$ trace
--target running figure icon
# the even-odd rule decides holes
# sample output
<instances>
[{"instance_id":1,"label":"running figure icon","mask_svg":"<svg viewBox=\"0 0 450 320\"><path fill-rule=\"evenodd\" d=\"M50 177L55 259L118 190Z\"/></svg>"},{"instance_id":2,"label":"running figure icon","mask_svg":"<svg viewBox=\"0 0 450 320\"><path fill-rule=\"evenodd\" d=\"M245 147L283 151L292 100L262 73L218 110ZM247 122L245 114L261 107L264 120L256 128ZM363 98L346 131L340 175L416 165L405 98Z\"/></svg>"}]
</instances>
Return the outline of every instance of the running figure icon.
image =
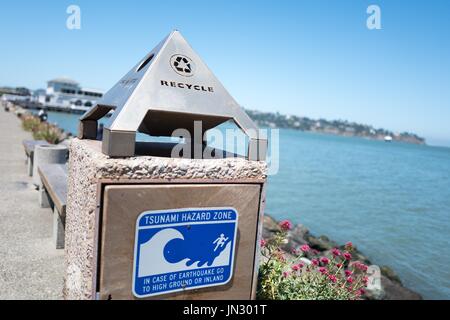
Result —
<instances>
[{"instance_id":1,"label":"running figure icon","mask_svg":"<svg viewBox=\"0 0 450 320\"><path fill-rule=\"evenodd\" d=\"M223 247L228 239L228 237L225 237L223 233L212 243L215 244L216 244L216 246L214 250L214 253L219 247Z\"/></svg>"}]
</instances>

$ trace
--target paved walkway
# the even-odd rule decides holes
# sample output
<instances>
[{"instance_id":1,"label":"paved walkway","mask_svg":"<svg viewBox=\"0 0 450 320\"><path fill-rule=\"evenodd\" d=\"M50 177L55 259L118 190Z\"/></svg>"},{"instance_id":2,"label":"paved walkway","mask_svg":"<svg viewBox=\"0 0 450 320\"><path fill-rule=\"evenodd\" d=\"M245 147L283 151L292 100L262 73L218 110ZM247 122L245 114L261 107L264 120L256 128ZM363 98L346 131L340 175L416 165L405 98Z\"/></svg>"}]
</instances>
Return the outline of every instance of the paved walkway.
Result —
<instances>
[{"instance_id":1,"label":"paved walkway","mask_svg":"<svg viewBox=\"0 0 450 320\"><path fill-rule=\"evenodd\" d=\"M50 209L40 209L38 203L38 195L31 183L31 177L26 176L27 171L22 143L22 139L30 139L31 135L21 129L19 120L14 114L5 112L1 106L0 111L0 299L62 299L63 267L63 250L56 250L52 240L52 217Z\"/></svg>"}]
</instances>

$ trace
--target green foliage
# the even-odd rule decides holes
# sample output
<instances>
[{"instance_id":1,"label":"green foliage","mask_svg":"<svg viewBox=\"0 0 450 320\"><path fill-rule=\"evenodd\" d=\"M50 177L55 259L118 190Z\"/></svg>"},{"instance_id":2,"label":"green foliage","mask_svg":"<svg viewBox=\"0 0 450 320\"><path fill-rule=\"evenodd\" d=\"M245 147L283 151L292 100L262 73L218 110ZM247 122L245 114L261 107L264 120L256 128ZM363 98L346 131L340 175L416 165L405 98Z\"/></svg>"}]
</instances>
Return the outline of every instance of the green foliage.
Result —
<instances>
[{"instance_id":1,"label":"green foliage","mask_svg":"<svg viewBox=\"0 0 450 320\"><path fill-rule=\"evenodd\" d=\"M25 131L29 131L30 132L34 131L38 128L41 123L40 119L37 117L30 115L25 115L21 117L22 121L22 127Z\"/></svg>"},{"instance_id":2,"label":"green foliage","mask_svg":"<svg viewBox=\"0 0 450 320\"><path fill-rule=\"evenodd\" d=\"M22 128L26 131L32 132L33 138L36 140L44 140L52 144L58 144L61 140L61 135L62 133L60 129L55 126L50 124L46 122L41 122L40 118L30 114L26 114L21 117L22 121Z\"/></svg>"},{"instance_id":3,"label":"green foliage","mask_svg":"<svg viewBox=\"0 0 450 320\"><path fill-rule=\"evenodd\" d=\"M42 123L35 129L37 130L33 130L33 138L36 140L44 140L51 144L58 144L60 141L60 133L58 129L53 126L48 124L49 123Z\"/></svg>"},{"instance_id":4,"label":"green foliage","mask_svg":"<svg viewBox=\"0 0 450 320\"><path fill-rule=\"evenodd\" d=\"M361 299L368 279L365 275L368 267L358 262L350 263L349 258L351 248L342 254L338 249L333 249L332 257L323 257L309 261L303 257L310 249L307 245L303 246L290 257L280 249L280 245L287 242L287 235L286 230L282 230L271 239L267 241L263 240L261 244L261 248L264 259L259 270L259 278L257 294L258 299L267 300L350 300Z\"/></svg>"}]
</instances>

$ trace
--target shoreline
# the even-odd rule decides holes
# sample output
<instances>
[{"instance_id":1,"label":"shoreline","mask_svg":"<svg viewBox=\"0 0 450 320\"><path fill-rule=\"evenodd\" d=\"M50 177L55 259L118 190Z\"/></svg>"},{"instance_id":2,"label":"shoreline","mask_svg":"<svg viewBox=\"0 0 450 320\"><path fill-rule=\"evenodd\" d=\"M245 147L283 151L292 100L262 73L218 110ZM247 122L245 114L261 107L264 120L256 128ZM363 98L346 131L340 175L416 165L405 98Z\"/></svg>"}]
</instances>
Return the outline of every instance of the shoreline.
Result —
<instances>
[{"instance_id":1,"label":"shoreline","mask_svg":"<svg viewBox=\"0 0 450 320\"><path fill-rule=\"evenodd\" d=\"M317 237L311 233L308 228L301 224L296 224L288 233L288 243L281 248L288 254L302 245L307 244L313 249L319 251L316 253L308 253L306 258L310 259L329 254L332 248L344 249L344 245L340 245L323 234ZM423 300L422 295L404 286L396 272L388 266L380 265L381 277L381 290L367 290L366 299L369 300ZM264 217L262 237L266 239L270 238L275 232L279 231L278 221L269 214L265 212ZM354 244L354 248L352 261L359 261L369 266L373 265L368 257L358 250Z\"/></svg>"},{"instance_id":2,"label":"shoreline","mask_svg":"<svg viewBox=\"0 0 450 320\"><path fill-rule=\"evenodd\" d=\"M386 137L391 138L386 142L401 142L420 145L427 145L425 137L421 137L414 133L408 132L397 133L383 128L376 128L371 125L364 124L342 120L312 119L304 116L288 115L270 112L266 112L248 109L245 109L251 118L260 126L266 126L272 128L288 128L305 132L315 132L347 137L359 137L374 140L386 141Z\"/></svg>"}]
</instances>

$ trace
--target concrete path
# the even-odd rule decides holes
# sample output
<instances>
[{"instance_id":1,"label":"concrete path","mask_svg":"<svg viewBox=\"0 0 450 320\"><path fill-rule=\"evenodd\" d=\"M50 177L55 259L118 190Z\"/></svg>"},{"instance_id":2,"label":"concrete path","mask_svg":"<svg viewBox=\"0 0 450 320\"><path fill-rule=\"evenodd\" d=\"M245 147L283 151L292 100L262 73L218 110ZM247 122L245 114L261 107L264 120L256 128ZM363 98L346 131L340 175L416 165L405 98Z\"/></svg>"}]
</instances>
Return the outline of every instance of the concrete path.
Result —
<instances>
[{"instance_id":1,"label":"concrete path","mask_svg":"<svg viewBox=\"0 0 450 320\"><path fill-rule=\"evenodd\" d=\"M63 250L56 250L52 240L52 217L50 209L41 209L38 205L38 195L31 183L31 177L27 177L27 171L22 143L22 139L31 139L31 135L21 129L20 121L14 114L5 112L1 106L0 111L0 299L62 299L63 269Z\"/></svg>"}]
</instances>

